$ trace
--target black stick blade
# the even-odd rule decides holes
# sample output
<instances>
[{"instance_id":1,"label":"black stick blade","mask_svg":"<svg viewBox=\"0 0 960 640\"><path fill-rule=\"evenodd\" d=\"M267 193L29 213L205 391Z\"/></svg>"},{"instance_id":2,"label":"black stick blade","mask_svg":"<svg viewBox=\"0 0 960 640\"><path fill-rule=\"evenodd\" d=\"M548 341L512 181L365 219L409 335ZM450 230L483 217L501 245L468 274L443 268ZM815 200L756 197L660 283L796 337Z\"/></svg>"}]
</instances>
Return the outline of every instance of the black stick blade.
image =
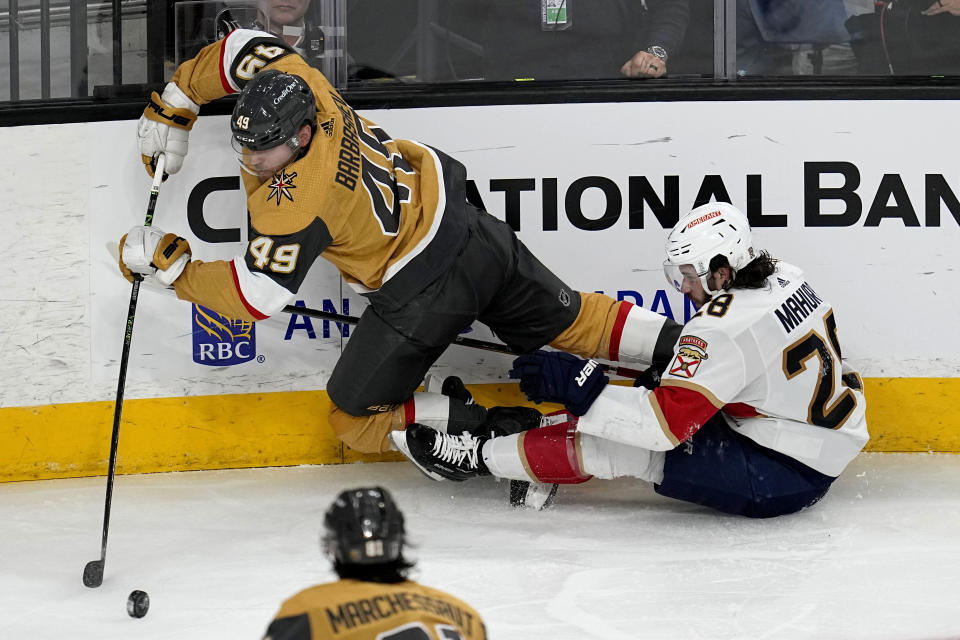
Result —
<instances>
[{"instance_id":1,"label":"black stick blade","mask_svg":"<svg viewBox=\"0 0 960 640\"><path fill-rule=\"evenodd\" d=\"M95 560L87 563L85 566L83 573L83 583L86 587L93 588L99 587L102 583L104 570L104 560Z\"/></svg>"}]
</instances>

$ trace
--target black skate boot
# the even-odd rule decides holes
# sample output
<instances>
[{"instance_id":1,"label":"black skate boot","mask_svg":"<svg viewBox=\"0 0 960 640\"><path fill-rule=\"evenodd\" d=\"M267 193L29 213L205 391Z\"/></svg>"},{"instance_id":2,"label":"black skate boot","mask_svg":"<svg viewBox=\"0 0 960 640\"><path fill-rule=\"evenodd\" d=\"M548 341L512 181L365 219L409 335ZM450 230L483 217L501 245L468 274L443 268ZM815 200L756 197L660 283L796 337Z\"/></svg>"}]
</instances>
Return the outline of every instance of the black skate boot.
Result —
<instances>
[{"instance_id":1,"label":"black skate boot","mask_svg":"<svg viewBox=\"0 0 960 640\"><path fill-rule=\"evenodd\" d=\"M537 409L521 406L496 406L488 409L485 422L474 434L487 437L495 437L515 434L527 431L541 426L543 415Z\"/></svg>"},{"instance_id":2,"label":"black skate boot","mask_svg":"<svg viewBox=\"0 0 960 640\"><path fill-rule=\"evenodd\" d=\"M435 480L463 481L471 478L491 474L480 457L480 450L483 444L489 438L474 436L466 432L458 435L451 435L417 423L412 423L403 431L394 431L389 434L389 438L396 448L426 475Z\"/></svg>"},{"instance_id":3,"label":"black skate boot","mask_svg":"<svg viewBox=\"0 0 960 640\"><path fill-rule=\"evenodd\" d=\"M521 406L497 406L484 409L486 413L483 423L477 426L468 427L463 431L469 431L473 436L489 438L515 434L541 426L542 415L537 409ZM441 388L442 394L460 401L465 405L474 405L479 408L472 395L458 376L449 376L443 380ZM450 432L456 432L456 426L451 424Z\"/></svg>"}]
</instances>

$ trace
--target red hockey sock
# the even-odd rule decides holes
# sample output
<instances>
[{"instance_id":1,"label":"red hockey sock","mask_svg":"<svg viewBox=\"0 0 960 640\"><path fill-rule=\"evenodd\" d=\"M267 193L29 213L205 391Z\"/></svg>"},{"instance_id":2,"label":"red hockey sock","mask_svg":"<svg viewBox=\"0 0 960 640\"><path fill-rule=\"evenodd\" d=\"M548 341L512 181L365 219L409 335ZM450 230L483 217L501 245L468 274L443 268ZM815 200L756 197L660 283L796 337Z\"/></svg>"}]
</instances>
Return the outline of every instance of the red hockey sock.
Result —
<instances>
[{"instance_id":1,"label":"red hockey sock","mask_svg":"<svg viewBox=\"0 0 960 640\"><path fill-rule=\"evenodd\" d=\"M530 475L543 483L577 484L589 480L591 476L584 474L581 470L575 420L572 420L531 430L521 434L521 450L524 458L523 462Z\"/></svg>"}]
</instances>

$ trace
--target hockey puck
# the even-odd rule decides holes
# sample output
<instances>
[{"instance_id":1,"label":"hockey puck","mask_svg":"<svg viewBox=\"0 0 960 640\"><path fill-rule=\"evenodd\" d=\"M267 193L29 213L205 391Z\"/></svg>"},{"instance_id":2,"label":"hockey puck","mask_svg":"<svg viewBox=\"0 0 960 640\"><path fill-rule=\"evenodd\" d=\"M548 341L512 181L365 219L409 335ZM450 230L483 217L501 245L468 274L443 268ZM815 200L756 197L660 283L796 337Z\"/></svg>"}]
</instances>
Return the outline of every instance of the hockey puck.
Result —
<instances>
[{"instance_id":1,"label":"hockey puck","mask_svg":"<svg viewBox=\"0 0 960 640\"><path fill-rule=\"evenodd\" d=\"M148 594L140 590L135 590L130 593L127 602L127 612L129 616L136 618L143 618L148 612L150 603Z\"/></svg>"}]
</instances>

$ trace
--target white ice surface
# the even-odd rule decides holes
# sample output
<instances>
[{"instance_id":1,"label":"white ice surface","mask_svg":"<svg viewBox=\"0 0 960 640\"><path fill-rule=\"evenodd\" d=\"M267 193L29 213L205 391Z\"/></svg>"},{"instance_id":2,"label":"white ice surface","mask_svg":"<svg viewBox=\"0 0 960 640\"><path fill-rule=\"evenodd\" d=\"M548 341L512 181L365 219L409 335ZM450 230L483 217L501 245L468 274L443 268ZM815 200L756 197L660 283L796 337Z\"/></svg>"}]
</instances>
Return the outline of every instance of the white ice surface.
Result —
<instances>
[{"instance_id":1,"label":"white ice surface","mask_svg":"<svg viewBox=\"0 0 960 640\"><path fill-rule=\"evenodd\" d=\"M142 639L165 638L259 638L282 599L307 586L333 578L317 546L321 515L337 492L348 487L379 484L389 488L405 513L419 566L413 578L455 594L474 605L485 618L491 639L701 639L742 638L911 639L960 638L960 548L960 457L946 455L861 454L820 504L793 516L760 522L726 515L659 497L643 482L621 480L561 488L557 506L543 513L515 511L506 502L506 484L485 479L459 484L430 482L406 463L262 469L117 477L104 584L99 589L85 589L80 578L86 561L99 558L104 478L0 484L0 638ZM124 613L128 592L145 589L152 599L148 616L136 621Z\"/></svg>"}]
</instances>

